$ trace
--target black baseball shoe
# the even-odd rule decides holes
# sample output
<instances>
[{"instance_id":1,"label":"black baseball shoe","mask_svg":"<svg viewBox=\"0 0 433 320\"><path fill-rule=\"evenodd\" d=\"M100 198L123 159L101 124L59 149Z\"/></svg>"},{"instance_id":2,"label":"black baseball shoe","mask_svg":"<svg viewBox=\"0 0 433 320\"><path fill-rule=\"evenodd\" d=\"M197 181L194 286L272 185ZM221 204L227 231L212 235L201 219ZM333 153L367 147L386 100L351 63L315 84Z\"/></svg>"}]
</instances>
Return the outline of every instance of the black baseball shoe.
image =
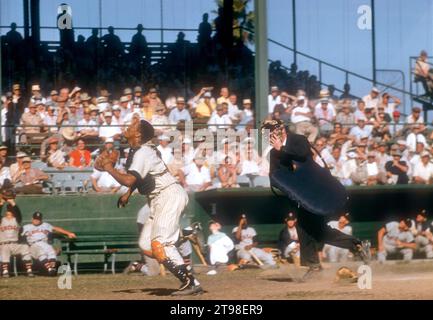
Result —
<instances>
[{"instance_id":1,"label":"black baseball shoe","mask_svg":"<svg viewBox=\"0 0 433 320\"><path fill-rule=\"evenodd\" d=\"M323 270L322 266L318 265L320 266L310 266L306 273L304 274L300 280L300 282L305 282L314 278L318 276Z\"/></svg>"},{"instance_id":2,"label":"black baseball shoe","mask_svg":"<svg viewBox=\"0 0 433 320\"><path fill-rule=\"evenodd\" d=\"M203 294L204 291L200 285L191 285L185 288L186 289L176 291L171 294L173 296L185 296L198 295Z\"/></svg>"}]
</instances>

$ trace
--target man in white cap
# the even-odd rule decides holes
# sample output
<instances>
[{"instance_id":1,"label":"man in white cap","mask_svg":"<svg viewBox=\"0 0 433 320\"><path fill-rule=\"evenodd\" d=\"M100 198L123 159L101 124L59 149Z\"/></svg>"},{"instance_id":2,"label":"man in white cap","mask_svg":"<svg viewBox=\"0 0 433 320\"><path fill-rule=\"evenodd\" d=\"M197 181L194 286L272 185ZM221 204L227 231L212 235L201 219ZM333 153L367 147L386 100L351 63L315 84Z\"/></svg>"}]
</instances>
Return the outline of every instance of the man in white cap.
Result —
<instances>
[{"instance_id":1,"label":"man in white cap","mask_svg":"<svg viewBox=\"0 0 433 320\"><path fill-rule=\"evenodd\" d=\"M236 126L237 131L244 131L246 127L246 125L252 121L253 121L254 117L254 113L252 109L252 103L251 99L244 99L243 102L243 110L239 113L239 117L240 121L237 127Z\"/></svg>"},{"instance_id":2,"label":"man in white cap","mask_svg":"<svg viewBox=\"0 0 433 320\"><path fill-rule=\"evenodd\" d=\"M268 113L271 114L274 112L275 106L281 103L279 88L276 86L272 86L271 88L271 92L268 97Z\"/></svg>"},{"instance_id":3,"label":"man in white cap","mask_svg":"<svg viewBox=\"0 0 433 320\"><path fill-rule=\"evenodd\" d=\"M411 153L416 151L417 143L423 143L425 147L427 144L426 137L422 134L424 126L419 124L414 124L411 129L412 132L407 136L406 141L406 145L408 149Z\"/></svg>"},{"instance_id":4,"label":"man in white cap","mask_svg":"<svg viewBox=\"0 0 433 320\"><path fill-rule=\"evenodd\" d=\"M27 154L21 151L18 151L16 155L16 162L12 164L11 165L9 169L12 183L15 183L16 179L23 171L23 160L26 156L27 158Z\"/></svg>"},{"instance_id":5,"label":"man in white cap","mask_svg":"<svg viewBox=\"0 0 433 320\"><path fill-rule=\"evenodd\" d=\"M418 184L431 184L433 180L433 163L430 162L431 156L429 152L428 151L424 151L421 155L421 160L416 164L414 168L413 179L413 183Z\"/></svg>"},{"instance_id":6,"label":"man in white cap","mask_svg":"<svg viewBox=\"0 0 433 320\"><path fill-rule=\"evenodd\" d=\"M295 130L296 134L305 135L310 143L314 143L318 134L318 128L312 124L312 120L314 116L311 108L307 105L305 103L306 98L303 96L299 96L297 102L297 106L293 109L291 119L292 123L295 125Z\"/></svg>"},{"instance_id":7,"label":"man in white cap","mask_svg":"<svg viewBox=\"0 0 433 320\"><path fill-rule=\"evenodd\" d=\"M185 99L182 97L178 97L176 100L176 108L172 109L169 115L169 120L170 124L176 124L181 121L191 121L192 119L190 114L188 110L185 109Z\"/></svg>"},{"instance_id":8,"label":"man in white cap","mask_svg":"<svg viewBox=\"0 0 433 320\"><path fill-rule=\"evenodd\" d=\"M111 138L114 140L120 140L122 132L121 133L121 128L112 124L112 113L108 111L104 113L104 119L105 121L99 130L99 136L101 140L105 142L106 138Z\"/></svg>"},{"instance_id":9,"label":"man in white cap","mask_svg":"<svg viewBox=\"0 0 433 320\"><path fill-rule=\"evenodd\" d=\"M371 108L377 111L377 106L379 105L380 99L379 94L380 96L380 91L375 87L373 87L370 93L364 97L363 96L363 100L365 103L366 108Z\"/></svg>"},{"instance_id":10,"label":"man in white cap","mask_svg":"<svg viewBox=\"0 0 433 320\"><path fill-rule=\"evenodd\" d=\"M41 91L40 86L39 84L35 84L31 86L32 96L30 100L30 103L34 104L36 101L37 100L41 100L43 104L46 104L46 99L41 95Z\"/></svg>"},{"instance_id":11,"label":"man in white cap","mask_svg":"<svg viewBox=\"0 0 433 320\"><path fill-rule=\"evenodd\" d=\"M130 105L131 100L130 100L129 96L128 96L125 95L120 98L120 104L121 116L123 120L124 121L126 117L130 112L131 114L132 106L133 105Z\"/></svg>"},{"instance_id":12,"label":"man in white cap","mask_svg":"<svg viewBox=\"0 0 433 320\"><path fill-rule=\"evenodd\" d=\"M181 183L186 190L190 192L200 192L206 190L212 186L212 182L210 173L209 169L205 165L205 159L201 157L196 157L191 164L186 166L180 170L179 174L179 178Z\"/></svg>"},{"instance_id":13,"label":"man in white cap","mask_svg":"<svg viewBox=\"0 0 433 320\"><path fill-rule=\"evenodd\" d=\"M212 114L216 107L216 104L214 100L210 91L206 91L199 97L203 96L203 99L199 98L198 102L195 102L196 105L195 110L195 114L197 118L202 118L206 119L210 118Z\"/></svg>"},{"instance_id":14,"label":"man in white cap","mask_svg":"<svg viewBox=\"0 0 433 320\"><path fill-rule=\"evenodd\" d=\"M208 122L209 128L210 131L216 133L218 129L227 129L231 127L229 126L233 124L230 118L224 111L224 106L228 107L229 106L225 103L221 104L216 107L216 112L212 114L211 118Z\"/></svg>"},{"instance_id":15,"label":"man in white cap","mask_svg":"<svg viewBox=\"0 0 433 320\"><path fill-rule=\"evenodd\" d=\"M320 101L320 107L315 109L315 116L319 123L319 129L322 135L323 134L329 134L332 130L333 132L333 122L334 122L336 118L336 114L334 109L329 107L330 103L329 99L327 98L322 98Z\"/></svg>"}]
</instances>

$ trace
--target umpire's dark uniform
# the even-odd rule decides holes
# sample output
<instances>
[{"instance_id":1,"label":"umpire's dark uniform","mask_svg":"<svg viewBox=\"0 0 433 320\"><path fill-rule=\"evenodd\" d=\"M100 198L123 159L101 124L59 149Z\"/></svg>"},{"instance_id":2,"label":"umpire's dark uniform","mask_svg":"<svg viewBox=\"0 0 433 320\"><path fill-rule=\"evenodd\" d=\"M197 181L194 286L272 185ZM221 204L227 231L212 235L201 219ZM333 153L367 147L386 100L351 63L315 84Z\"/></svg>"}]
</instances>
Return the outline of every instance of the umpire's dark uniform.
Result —
<instances>
[{"instance_id":1,"label":"umpire's dark uniform","mask_svg":"<svg viewBox=\"0 0 433 320\"><path fill-rule=\"evenodd\" d=\"M300 245L301 261L301 265L315 268L320 266L320 262L318 253L322 248L325 243L331 245L348 249L354 252L358 251L358 245L361 245L361 241L351 236L330 227L326 224L325 216L316 214L307 210L300 205L297 214L297 229ZM276 170L285 167L293 171L294 169L294 161L300 165L308 160L311 160L312 156L311 146L305 136L287 132L287 139L281 150L272 149L270 155L270 175Z\"/></svg>"}]
</instances>

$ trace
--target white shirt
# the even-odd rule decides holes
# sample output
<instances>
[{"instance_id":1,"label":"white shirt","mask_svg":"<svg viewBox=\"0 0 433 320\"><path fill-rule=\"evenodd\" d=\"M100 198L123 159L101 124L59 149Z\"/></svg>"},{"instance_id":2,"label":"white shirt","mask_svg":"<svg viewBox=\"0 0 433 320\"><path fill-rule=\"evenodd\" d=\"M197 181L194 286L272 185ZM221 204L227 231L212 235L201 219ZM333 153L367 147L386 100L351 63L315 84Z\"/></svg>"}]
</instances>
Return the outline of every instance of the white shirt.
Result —
<instances>
[{"instance_id":1,"label":"white shirt","mask_svg":"<svg viewBox=\"0 0 433 320\"><path fill-rule=\"evenodd\" d=\"M370 94L362 98L362 100L365 102L365 109L372 108L375 110L376 110L379 103L379 95L378 97L373 99Z\"/></svg>"},{"instance_id":2,"label":"white shirt","mask_svg":"<svg viewBox=\"0 0 433 320\"><path fill-rule=\"evenodd\" d=\"M207 244L210 250L210 259L211 265L215 265L217 263L227 263L229 259L228 254L234 247L234 243L226 234L221 232L214 233L216 234L211 234L208 238Z\"/></svg>"},{"instance_id":3,"label":"white shirt","mask_svg":"<svg viewBox=\"0 0 433 320\"><path fill-rule=\"evenodd\" d=\"M169 164L172 161L173 157L173 149L169 147L163 147L160 145L156 148L160 151L162 159L163 160L165 164Z\"/></svg>"},{"instance_id":4,"label":"white shirt","mask_svg":"<svg viewBox=\"0 0 433 320\"><path fill-rule=\"evenodd\" d=\"M420 115L418 119L416 121L414 118L412 114L410 115L406 118L406 123L409 124L422 124L424 123L424 119L423 116Z\"/></svg>"},{"instance_id":5,"label":"white shirt","mask_svg":"<svg viewBox=\"0 0 433 320\"><path fill-rule=\"evenodd\" d=\"M99 188L103 188L107 189L116 188L120 187L120 185L110 174L106 172L102 172L95 169L94 170L91 176L91 177L96 180L97 185Z\"/></svg>"},{"instance_id":6,"label":"white shirt","mask_svg":"<svg viewBox=\"0 0 433 320\"><path fill-rule=\"evenodd\" d=\"M294 124L307 121L310 122L311 122L311 118L303 115L296 115L297 112L307 113L311 112L311 109L307 106L299 107L299 106L295 108L294 109L292 112L291 120Z\"/></svg>"},{"instance_id":7,"label":"white shirt","mask_svg":"<svg viewBox=\"0 0 433 320\"><path fill-rule=\"evenodd\" d=\"M121 130L120 127L114 126L113 122L110 126L106 127L103 127L108 125L105 121L103 125L99 130L99 137L109 138L113 138L115 135L120 134L121 134Z\"/></svg>"},{"instance_id":8,"label":"white shirt","mask_svg":"<svg viewBox=\"0 0 433 320\"><path fill-rule=\"evenodd\" d=\"M236 245L236 249L243 249L244 247L252 245L254 242L253 238L256 236L257 236L257 234L254 228L250 227L245 228L247 229L242 229L241 234L241 241ZM232 232L234 234L237 232L238 228L239 227L235 227Z\"/></svg>"},{"instance_id":9,"label":"white shirt","mask_svg":"<svg viewBox=\"0 0 433 320\"><path fill-rule=\"evenodd\" d=\"M409 151L414 152L416 151L416 147L417 143L423 143L425 147L428 147L426 139L424 135L420 134L416 134L412 132L412 133L409 134L406 139L406 145L409 150Z\"/></svg>"},{"instance_id":10,"label":"white shirt","mask_svg":"<svg viewBox=\"0 0 433 320\"><path fill-rule=\"evenodd\" d=\"M98 131L97 123L93 120L91 119L88 121L87 121L84 119L83 119L78 122L78 125L81 126L94 126L96 127L78 127L78 131L85 130L93 130Z\"/></svg>"},{"instance_id":11,"label":"white shirt","mask_svg":"<svg viewBox=\"0 0 433 320\"><path fill-rule=\"evenodd\" d=\"M422 162L423 161L419 161L415 166L414 168L414 172L413 176L416 177L422 178L422 179L427 181L428 184L429 180L433 177L433 164L430 162L429 162L426 167Z\"/></svg>"},{"instance_id":12,"label":"white shirt","mask_svg":"<svg viewBox=\"0 0 433 320\"><path fill-rule=\"evenodd\" d=\"M212 125L209 128L210 131L215 132L218 130L216 129L228 129L232 123L231 119L230 118L227 114L220 116L215 112L214 112L211 117L209 121L208 120L208 125Z\"/></svg>"},{"instance_id":13,"label":"white shirt","mask_svg":"<svg viewBox=\"0 0 433 320\"><path fill-rule=\"evenodd\" d=\"M399 228L399 222L390 222L385 225L386 232L387 232L383 238L383 240L386 244L391 245L396 245L396 240L409 243L414 241L414 239L413 235L411 231L401 231Z\"/></svg>"},{"instance_id":14,"label":"white shirt","mask_svg":"<svg viewBox=\"0 0 433 320\"><path fill-rule=\"evenodd\" d=\"M272 114L274 111L275 106L281 103L281 99L279 95L274 99L275 98L271 95L269 95L268 98L268 109L270 114Z\"/></svg>"},{"instance_id":15,"label":"white shirt","mask_svg":"<svg viewBox=\"0 0 433 320\"><path fill-rule=\"evenodd\" d=\"M210 172L208 168L204 166L202 166L200 170L199 170L197 166L194 162L189 165L184 167L182 170L184 173L186 177L186 183L189 185L203 185L203 184L211 182L211 177Z\"/></svg>"},{"instance_id":16,"label":"white shirt","mask_svg":"<svg viewBox=\"0 0 433 320\"><path fill-rule=\"evenodd\" d=\"M256 161L252 160L243 160L242 163L242 170L240 176L249 174L254 175L258 175L260 171L259 165L258 165Z\"/></svg>"},{"instance_id":17,"label":"white shirt","mask_svg":"<svg viewBox=\"0 0 433 320\"><path fill-rule=\"evenodd\" d=\"M53 232L53 227L51 224L43 222L43 223L37 226L36 226L32 224L28 224L23 227L23 230L22 235L26 237L28 244L33 244L40 241L45 242L49 241L48 240L48 235Z\"/></svg>"},{"instance_id":18,"label":"white shirt","mask_svg":"<svg viewBox=\"0 0 433 320\"><path fill-rule=\"evenodd\" d=\"M368 126L364 126L364 128L358 127L360 126L354 126L350 131L349 135L356 137L356 138L358 141L364 136L370 136L371 132L370 127Z\"/></svg>"}]
</instances>

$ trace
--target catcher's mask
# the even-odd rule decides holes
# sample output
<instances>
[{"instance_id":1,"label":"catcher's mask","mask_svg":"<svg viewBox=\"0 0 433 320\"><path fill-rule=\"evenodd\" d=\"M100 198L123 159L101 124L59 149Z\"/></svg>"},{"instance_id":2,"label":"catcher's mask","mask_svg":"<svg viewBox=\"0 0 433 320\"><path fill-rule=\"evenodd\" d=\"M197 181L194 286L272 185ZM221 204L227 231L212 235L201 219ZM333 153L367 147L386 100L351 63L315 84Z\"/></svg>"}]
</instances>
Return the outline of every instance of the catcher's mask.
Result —
<instances>
[{"instance_id":1,"label":"catcher's mask","mask_svg":"<svg viewBox=\"0 0 433 320\"><path fill-rule=\"evenodd\" d=\"M284 122L280 120L265 120L262 125L261 128L262 134L266 133L265 132L265 130L269 130L271 134L275 134L281 137L283 131L287 129L286 128Z\"/></svg>"}]
</instances>

